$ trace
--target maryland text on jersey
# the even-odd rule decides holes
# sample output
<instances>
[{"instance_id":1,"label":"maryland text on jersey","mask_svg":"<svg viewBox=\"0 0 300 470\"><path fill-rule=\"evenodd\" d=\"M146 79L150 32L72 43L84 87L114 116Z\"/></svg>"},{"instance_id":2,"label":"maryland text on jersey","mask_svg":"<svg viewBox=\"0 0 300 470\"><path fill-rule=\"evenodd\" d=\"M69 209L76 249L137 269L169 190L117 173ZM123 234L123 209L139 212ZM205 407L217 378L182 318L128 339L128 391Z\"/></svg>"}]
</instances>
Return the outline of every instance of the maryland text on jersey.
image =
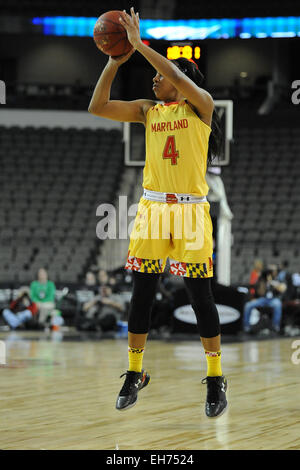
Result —
<instances>
[{"instance_id":1,"label":"maryland text on jersey","mask_svg":"<svg viewBox=\"0 0 300 470\"><path fill-rule=\"evenodd\" d=\"M189 128L188 127L188 120L186 119L180 119L180 120L165 122L160 122L156 123L156 122L151 124L151 128L152 132L156 132L173 131L179 129Z\"/></svg>"}]
</instances>

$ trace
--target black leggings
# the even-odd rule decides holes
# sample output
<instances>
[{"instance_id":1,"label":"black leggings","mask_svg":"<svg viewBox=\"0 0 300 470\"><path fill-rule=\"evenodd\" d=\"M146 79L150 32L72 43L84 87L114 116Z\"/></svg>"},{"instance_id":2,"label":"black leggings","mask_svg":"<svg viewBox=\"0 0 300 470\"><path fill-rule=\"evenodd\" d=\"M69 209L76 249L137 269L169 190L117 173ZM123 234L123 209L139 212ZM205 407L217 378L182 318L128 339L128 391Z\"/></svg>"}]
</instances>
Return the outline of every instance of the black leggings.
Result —
<instances>
[{"instance_id":1,"label":"black leggings","mask_svg":"<svg viewBox=\"0 0 300 470\"><path fill-rule=\"evenodd\" d=\"M140 273L133 270L133 291L129 309L128 326L128 331L135 334L145 334L149 332L151 319L151 313L160 276L160 274ZM219 315L214 301L211 286L211 282L210 278L192 278L184 277L184 281L190 301L196 316L198 329L200 336L204 338L210 338L220 335L220 330Z\"/></svg>"}]
</instances>

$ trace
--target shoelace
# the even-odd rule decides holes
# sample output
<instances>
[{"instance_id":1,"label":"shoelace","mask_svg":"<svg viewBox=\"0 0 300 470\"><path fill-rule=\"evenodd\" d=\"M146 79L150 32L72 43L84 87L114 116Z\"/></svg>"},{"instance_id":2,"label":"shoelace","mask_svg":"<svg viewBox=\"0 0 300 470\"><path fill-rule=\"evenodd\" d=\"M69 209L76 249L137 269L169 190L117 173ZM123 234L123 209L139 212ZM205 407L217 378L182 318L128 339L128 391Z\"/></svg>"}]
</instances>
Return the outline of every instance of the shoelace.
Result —
<instances>
[{"instance_id":1,"label":"shoelace","mask_svg":"<svg viewBox=\"0 0 300 470\"><path fill-rule=\"evenodd\" d=\"M201 382L203 384L208 384L207 402L211 403L217 403L219 400L219 391L222 391L222 384L218 383L217 378L211 378L211 376L209 381L207 376L206 378L202 379Z\"/></svg>"},{"instance_id":2,"label":"shoelace","mask_svg":"<svg viewBox=\"0 0 300 470\"><path fill-rule=\"evenodd\" d=\"M205 384L210 383L214 383L220 388L222 388L221 384L218 383L217 378L218 377L206 377L200 381L202 382L200 383ZM211 380L208 380L209 379Z\"/></svg>"},{"instance_id":3,"label":"shoelace","mask_svg":"<svg viewBox=\"0 0 300 470\"><path fill-rule=\"evenodd\" d=\"M129 371L128 371L124 373L119 377L121 378L125 376L126 376L126 378L123 386L120 392L120 395L128 395L130 391L130 389L134 383L134 375L129 373Z\"/></svg>"}]
</instances>

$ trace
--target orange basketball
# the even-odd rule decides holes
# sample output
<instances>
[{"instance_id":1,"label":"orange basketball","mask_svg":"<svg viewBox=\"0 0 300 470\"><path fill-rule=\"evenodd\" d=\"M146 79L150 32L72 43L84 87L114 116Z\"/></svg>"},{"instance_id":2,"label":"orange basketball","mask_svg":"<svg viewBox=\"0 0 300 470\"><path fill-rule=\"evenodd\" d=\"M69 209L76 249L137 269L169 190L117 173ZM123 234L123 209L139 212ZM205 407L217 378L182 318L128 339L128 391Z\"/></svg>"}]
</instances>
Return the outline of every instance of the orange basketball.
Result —
<instances>
[{"instance_id":1,"label":"orange basketball","mask_svg":"<svg viewBox=\"0 0 300 470\"><path fill-rule=\"evenodd\" d=\"M109 11L100 16L97 21L94 27L93 36L97 47L104 53L113 57L117 57L126 54L132 50L132 46L128 40L126 31L119 21L120 15L122 12L118 10Z\"/></svg>"}]
</instances>

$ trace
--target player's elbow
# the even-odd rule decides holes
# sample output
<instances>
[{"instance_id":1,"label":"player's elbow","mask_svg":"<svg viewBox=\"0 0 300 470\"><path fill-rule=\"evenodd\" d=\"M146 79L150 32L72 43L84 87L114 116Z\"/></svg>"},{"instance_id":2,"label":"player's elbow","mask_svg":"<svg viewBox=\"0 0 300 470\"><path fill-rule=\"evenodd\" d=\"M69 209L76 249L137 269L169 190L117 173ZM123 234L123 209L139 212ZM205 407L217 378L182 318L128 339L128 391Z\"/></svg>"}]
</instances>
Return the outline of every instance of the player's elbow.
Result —
<instances>
[{"instance_id":1,"label":"player's elbow","mask_svg":"<svg viewBox=\"0 0 300 470\"><path fill-rule=\"evenodd\" d=\"M100 117L104 115L104 110L106 103L101 104L97 103L97 105L90 103L89 107L88 108L88 112L92 114Z\"/></svg>"},{"instance_id":2,"label":"player's elbow","mask_svg":"<svg viewBox=\"0 0 300 470\"><path fill-rule=\"evenodd\" d=\"M90 104L88 108L88 112L92 114L96 114L97 113L96 110L95 106L91 104Z\"/></svg>"},{"instance_id":3,"label":"player's elbow","mask_svg":"<svg viewBox=\"0 0 300 470\"><path fill-rule=\"evenodd\" d=\"M101 110L102 106L102 103L98 100L96 101L93 97L90 101L88 108L88 112L92 114L96 114L97 113Z\"/></svg>"}]
</instances>

